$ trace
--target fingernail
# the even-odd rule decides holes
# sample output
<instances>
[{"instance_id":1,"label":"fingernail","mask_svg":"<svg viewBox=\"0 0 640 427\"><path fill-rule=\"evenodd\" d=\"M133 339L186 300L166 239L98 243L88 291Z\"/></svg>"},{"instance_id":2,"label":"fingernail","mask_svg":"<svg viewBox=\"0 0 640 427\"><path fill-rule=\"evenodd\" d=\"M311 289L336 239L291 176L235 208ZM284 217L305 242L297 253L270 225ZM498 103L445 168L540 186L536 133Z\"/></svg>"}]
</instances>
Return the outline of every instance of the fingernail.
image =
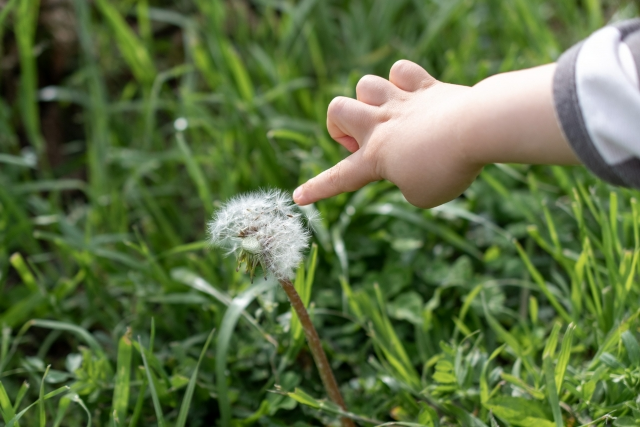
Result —
<instances>
[{"instance_id":1,"label":"fingernail","mask_svg":"<svg viewBox=\"0 0 640 427\"><path fill-rule=\"evenodd\" d=\"M294 190L293 194L293 198L295 203L300 204L304 203L303 190L302 186L300 186Z\"/></svg>"}]
</instances>

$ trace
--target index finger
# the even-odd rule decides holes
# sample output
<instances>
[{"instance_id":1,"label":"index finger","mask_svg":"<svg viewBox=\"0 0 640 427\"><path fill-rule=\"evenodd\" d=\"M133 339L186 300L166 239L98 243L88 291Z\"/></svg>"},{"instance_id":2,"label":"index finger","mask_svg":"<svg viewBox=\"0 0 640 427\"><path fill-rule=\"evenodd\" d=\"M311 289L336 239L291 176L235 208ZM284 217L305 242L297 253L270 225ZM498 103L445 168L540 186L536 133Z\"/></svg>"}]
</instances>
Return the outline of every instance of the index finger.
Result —
<instances>
[{"instance_id":1,"label":"index finger","mask_svg":"<svg viewBox=\"0 0 640 427\"><path fill-rule=\"evenodd\" d=\"M375 174L373 166L363 160L362 151L357 151L335 165L331 168L326 170L297 188L293 194L294 202L302 206L346 192L354 191L369 183L380 179Z\"/></svg>"}]
</instances>

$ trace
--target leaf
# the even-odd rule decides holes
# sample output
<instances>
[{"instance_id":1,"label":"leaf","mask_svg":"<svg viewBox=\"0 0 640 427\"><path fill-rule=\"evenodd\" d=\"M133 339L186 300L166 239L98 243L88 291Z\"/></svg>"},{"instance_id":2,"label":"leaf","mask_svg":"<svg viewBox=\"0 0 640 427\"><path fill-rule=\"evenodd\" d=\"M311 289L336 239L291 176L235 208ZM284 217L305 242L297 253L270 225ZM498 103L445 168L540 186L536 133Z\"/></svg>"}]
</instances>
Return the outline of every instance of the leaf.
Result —
<instances>
[{"instance_id":1,"label":"leaf","mask_svg":"<svg viewBox=\"0 0 640 427\"><path fill-rule=\"evenodd\" d=\"M544 399L545 395L540 391L536 389L528 384L523 380L513 375L508 374L503 372L500 375L504 380L514 385L523 389L533 397L540 400Z\"/></svg>"},{"instance_id":2,"label":"leaf","mask_svg":"<svg viewBox=\"0 0 640 427\"><path fill-rule=\"evenodd\" d=\"M336 404L327 400L319 400L308 394L300 388L296 388L293 392L287 392L286 395L298 402L304 405L333 414L338 415L371 424L380 425L385 425L380 421L364 417L350 412L344 411Z\"/></svg>"},{"instance_id":3,"label":"leaf","mask_svg":"<svg viewBox=\"0 0 640 427\"><path fill-rule=\"evenodd\" d=\"M627 354L630 360L632 365L636 367L640 366L640 346L636 338L629 330L623 332L621 336L622 340L627 351Z\"/></svg>"},{"instance_id":4,"label":"leaf","mask_svg":"<svg viewBox=\"0 0 640 427\"><path fill-rule=\"evenodd\" d=\"M459 421L461 426L468 427L487 427L485 424L473 415L465 410L455 405L451 404L443 404L447 411L451 413L456 420ZM546 427L545 425L541 427Z\"/></svg>"},{"instance_id":5,"label":"leaf","mask_svg":"<svg viewBox=\"0 0 640 427\"><path fill-rule=\"evenodd\" d=\"M600 356L600 360L608 367L611 369L616 370L620 370L624 369L624 366L613 354L606 352Z\"/></svg>"},{"instance_id":6,"label":"leaf","mask_svg":"<svg viewBox=\"0 0 640 427\"><path fill-rule=\"evenodd\" d=\"M339 406L332 402L328 401L321 401L317 400L302 390L302 389L297 388L293 392L289 392L287 395L298 402L315 409L319 409L324 406L328 410L337 411L340 409Z\"/></svg>"},{"instance_id":7,"label":"leaf","mask_svg":"<svg viewBox=\"0 0 640 427\"><path fill-rule=\"evenodd\" d=\"M390 317L400 320L405 320L418 326L422 325L423 321L422 312L424 303L421 295L414 291L408 291L400 295L393 301L389 303L387 311L388 311Z\"/></svg>"},{"instance_id":8,"label":"leaf","mask_svg":"<svg viewBox=\"0 0 640 427\"><path fill-rule=\"evenodd\" d=\"M624 417L619 417L614 421L613 425L616 427L635 427L639 426L637 421L634 417L628 416L622 416Z\"/></svg>"},{"instance_id":9,"label":"leaf","mask_svg":"<svg viewBox=\"0 0 640 427\"><path fill-rule=\"evenodd\" d=\"M438 414L434 408L423 402L420 402L421 409L418 415L418 423L421 425L431 427L439 427L440 423Z\"/></svg>"},{"instance_id":10,"label":"leaf","mask_svg":"<svg viewBox=\"0 0 640 427\"><path fill-rule=\"evenodd\" d=\"M556 425L548 419L548 415L541 404L537 402L519 397L504 396L500 396L491 399L484 404L486 408L492 411L494 415L515 426L530 427L555 427Z\"/></svg>"}]
</instances>

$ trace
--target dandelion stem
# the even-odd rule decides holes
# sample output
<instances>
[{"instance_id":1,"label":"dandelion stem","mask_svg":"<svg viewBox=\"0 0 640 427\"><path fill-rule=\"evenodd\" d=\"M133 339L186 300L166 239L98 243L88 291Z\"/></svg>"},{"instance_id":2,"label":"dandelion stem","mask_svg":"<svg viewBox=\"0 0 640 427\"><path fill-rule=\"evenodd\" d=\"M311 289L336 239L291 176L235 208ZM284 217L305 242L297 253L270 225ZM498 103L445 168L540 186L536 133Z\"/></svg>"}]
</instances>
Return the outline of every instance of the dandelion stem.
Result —
<instances>
[{"instance_id":1,"label":"dandelion stem","mask_svg":"<svg viewBox=\"0 0 640 427\"><path fill-rule=\"evenodd\" d=\"M290 280L284 278L280 283L286 294L301 323L304 332L311 352L320 375L323 384L330 399L346 412L347 409L335 378L332 371L316 330L300 297ZM342 416L341 421L342 427L355 427L353 420Z\"/></svg>"}]
</instances>

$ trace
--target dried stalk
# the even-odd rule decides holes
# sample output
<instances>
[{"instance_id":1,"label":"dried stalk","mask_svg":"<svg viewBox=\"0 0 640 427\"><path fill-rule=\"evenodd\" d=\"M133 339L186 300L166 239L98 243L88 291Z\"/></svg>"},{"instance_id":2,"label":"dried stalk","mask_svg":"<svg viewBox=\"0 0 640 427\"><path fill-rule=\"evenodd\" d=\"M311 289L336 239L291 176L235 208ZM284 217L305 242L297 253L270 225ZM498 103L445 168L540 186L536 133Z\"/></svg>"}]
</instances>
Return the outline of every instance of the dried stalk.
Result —
<instances>
[{"instance_id":1,"label":"dried stalk","mask_svg":"<svg viewBox=\"0 0 640 427\"><path fill-rule=\"evenodd\" d=\"M346 412L347 409L335 378L315 328L301 299L290 280L286 279L279 281L286 294L301 323L305 336L325 389L330 399ZM343 427L356 427L352 420L346 417L341 417L341 423Z\"/></svg>"}]
</instances>

